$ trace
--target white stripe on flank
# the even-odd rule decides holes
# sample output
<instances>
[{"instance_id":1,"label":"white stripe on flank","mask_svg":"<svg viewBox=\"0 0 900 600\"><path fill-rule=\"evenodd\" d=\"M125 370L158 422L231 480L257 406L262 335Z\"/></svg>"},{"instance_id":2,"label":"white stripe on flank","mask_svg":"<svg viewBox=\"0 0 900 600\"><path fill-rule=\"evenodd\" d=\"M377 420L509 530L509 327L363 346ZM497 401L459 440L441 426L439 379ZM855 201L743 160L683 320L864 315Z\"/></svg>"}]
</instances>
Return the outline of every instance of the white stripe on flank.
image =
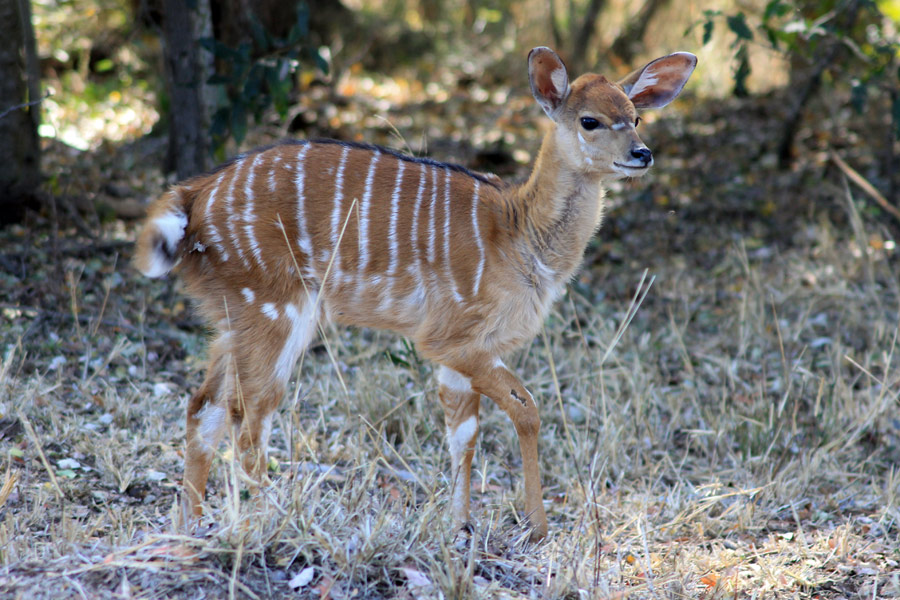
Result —
<instances>
[{"instance_id":1,"label":"white stripe on flank","mask_svg":"<svg viewBox=\"0 0 900 600\"><path fill-rule=\"evenodd\" d=\"M217 178L213 189L210 193L206 209L205 221L209 232L209 238L219 253L223 262L229 260L229 255L223 244L223 240L213 222L213 207L217 198L219 188L227 170L223 170Z\"/></svg>"},{"instance_id":2,"label":"white stripe on flank","mask_svg":"<svg viewBox=\"0 0 900 600\"><path fill-rule=\"evenodd\" d=\"M474 281L472 295L474 297L478 295L481 281L485 265L485 252L479 229L478 217L479 199L479 188L480 182L475 179L474 186L472 212L472 220L474 237L479 254L479 260Z\"/></svg>"},{"instance_id":3,"label":"white stripe on flank","mask_svg":"<svg viewBox=\"0 0 900 600\"><path fill-rule=\"evenodd\" d=\"M234 190L235 184L244 166L247 162L244 158L236 162L234 174L230 183L226 199L226 204L227 224L231 239L231 243L245 267L249 269L249 264L244 254L237 231L235 223L237 217L234 213Z\"/></svg>"},{"instance_id":4,"label":"white stripe on flank","mask_svg":"<svg viewBox=\"0 0 900 600\"><path fill-rule=\"evenodd\" d=\"M457 303L462 303L464 299L459 293L453 274L452 269L450 249L450 227L451 217L450 213L451 203L451 174L449 169L445 168L445 187L444 194L445 216L443 236L444 240L443 247L447 277L451 285L452 292L454 299Z\"/></svg>"},{"instance_id":5,"label":"white stripe on flank","mask_svg":"<svg viewBox=\"0 0 900 600\"><path fill-rule=\"evenodd\" d=\"M308 258L309 262L312 262L312 248L309 234L307 228L305 216L305 198L304 194L305 188L305 157L310 147L309 142L303 145L297 156L297 160L295 178L295 189L297 201L297 211L296 216L297 222L298 238L297 243L300 249Z\"/></svg>"},{"instance_id":6,"label":"white stripe on flank","mask_svg":"<svg viewBox=\"0 0 900 600\"><path fill-rule=\"evenodd\" d=\"M302 311L298 311L297 307L291 303L286 304L284 308L285 314L290 322L290 332L280 353L275 366L275 376L281 382L287 382L296 361L303 349L309 342L316 328L316 292L310 291L302 307Z\"/></svg>"},{"instance_id":7,"label":"white stripe on flank","mask_svg":"<svg viewBox=\"0 0 900 600\"><path fill-rule=\"evenodd\" d=\"M272 160L270 164L269 179L269 191L274 194L277 188L277 181L276 176L277 166L281 159L281 155L276 155Z\"/></svg>"},{"instance_id":8,"label":"white stripe on flank","mask_svg":"<svg viewBox=\"0 0 900 600\"><path fill-rule=\"evenodd\" d=\"M435 223L437 206L438 184L438 176L437 169L432 168L432 195L431 199L428 232L429 236L428 240L427 255L428 261L432 263L435 261L435 253L436 231Z\"/></svg>"},{"instance_id":9,"label":"white stripe on flank","mask_svg":"<svg viewBox=\"0 0 900 600\"><path fill-rule=\"evenodd\" d=\"M279 316L278 308L272 303L264 303L261 308L262 313L266 316L271 320L277 320Z\"/></svg>"},{"instance_id":10,"label":"white stripe on flank","mask_svg":"<svg viewBox=\"0 0 900 600\"><path fill-rule=\"evenodd\" d=\"M424 293L422 269L422 257L420 256L418 244L418 222L420 213L422 209L422 201L424 194L426 180L427 176L426 166L423 162L420 166L420 174L416 198L414 207L411 231L410 236L410 247L413 254L411 262L407 267L408 272L412 274L416 280L416 289L410 297L421 296L424 303Z\"/></svg>"},{"instance_id":11,"label":"white stripe on flank","mask_svg":"<svg viewBox=\"0 0 900 600\"><path fill-rule=\"evenodd\" d=\"M333 259L332 266L332 277L338 282L342 276L340 265L340 256L338 247L341 228L341 212L343 197L343 186L344 172L350 148L349 146L344 146L342 152L335 183L335 193L333 201L334 205L331 217L331 235Z\"/></svg>"},{"instance_id":12,"label":"white stripe on flank","mask_svg":"<svg viewBox=\"0 0 900 600\"><path fill-rule=\"evenodd\" d=\"M258 153L254 158L250 166L250 170L247 176L244 187L245 199L245 208L243 214L243 218L245 223L244 232L247 238L251 253L259 266L265 271L266 267L262 259L262 255L261 250L255 236L253 224L256 219L253 186L255 178L255 173L262 157L262 153Z\"/></svg>"},{"instance_id":13,"label":"white stripe on flank","mask_svg":"<svg viewBox=\"0 0 900 600\"><path fill-rule=\"evenodd\" d=\"M405 163L403 160L398 160L398 168L391 203L391 207L388 238L390 251L390 261L387 274L392 275L396 274L398 259L397 223L399 211L399 203L402 186L402 179Z\"/></svg>"},{"instance_id":14,"label":"white stripe on flank","mask_svg":"<svg viewBox=\"0 0 900 600\"><path fill-rule=\"evenodd\" d=\"M364 194L360 203L361 221L359 235L359 260L358 269L361 276L364 272L369 259L368 241L369 225L369 214L371 206L372 186L377 163L381 154L375 150L372 156L365 182Z\"/></svg>"}]
</instances>

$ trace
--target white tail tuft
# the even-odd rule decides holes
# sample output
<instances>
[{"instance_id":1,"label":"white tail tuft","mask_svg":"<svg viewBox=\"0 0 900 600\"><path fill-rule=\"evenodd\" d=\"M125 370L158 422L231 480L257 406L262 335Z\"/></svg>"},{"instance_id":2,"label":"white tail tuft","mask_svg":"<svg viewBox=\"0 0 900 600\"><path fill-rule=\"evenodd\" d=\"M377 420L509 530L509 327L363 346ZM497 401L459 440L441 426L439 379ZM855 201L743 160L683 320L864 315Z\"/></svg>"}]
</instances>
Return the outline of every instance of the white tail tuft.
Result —
<instances>
[{"instance_id":1,"label":"white tail tuft","mask_svg":"<svg viewBox=\"0 0 900 600\"><path fill-rule=\"evenodd\" d=\"M139 267L143 274L148 277L155 278L162 277L172 269L177 261L176 249L184 234L188 221L186 215L180 210L165 213L149 222L149 228L155 228L152 247L142 263Z\"/></svg>"}]
</instances>

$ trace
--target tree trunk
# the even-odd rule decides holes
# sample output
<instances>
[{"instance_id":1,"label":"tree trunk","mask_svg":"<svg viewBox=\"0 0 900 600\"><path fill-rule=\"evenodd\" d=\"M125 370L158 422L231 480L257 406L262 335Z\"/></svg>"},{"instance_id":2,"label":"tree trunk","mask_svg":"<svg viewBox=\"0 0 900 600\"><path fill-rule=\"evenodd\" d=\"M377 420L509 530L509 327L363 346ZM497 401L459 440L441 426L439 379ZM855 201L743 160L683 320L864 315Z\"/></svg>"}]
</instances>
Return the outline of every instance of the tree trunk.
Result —
<instances>
[{"instance_id":1,"label":"tree trunk","mask_svg":"<svg viewBox=\"0 0 900 600\"><path fill-rule=\"evenodd\" d=\"M623 64L630 65L636 55L641 49L643 45L643 39L649 24L659 10L664 6L668 4L669 0L646 0L639 11L626 25L623 32L616 38L610 48L610 53L620 58Z\"/></svg>"},{"instance_id":2,"label":"tree trunk","mask_svg":"<svg viewBox=\"0 0 900 600\"><path fill-rule=\"evenodd\" d=\"M0 22L4 23L5 34L0 41L0 223L20 221L27 205L35 203L37 189L40 182L39 162L40 152L37 128L39 121L39 81L33 80L39 76L28 68L37 65L29 2L25 0L0 0Z\"/></svg>"},{"instance_id":3,"label":"tree trunk","mask_svg":"<svg viewBox=\"0 0 900 600\"><path fill-rule=\"evenodd\" d=\"M164 22L163 27L165 60L170 96L170 132L167 170L175 170L180 180L208 169L209 159L208 135L212 109L212 95L206 82L212 72L212 57L201 49L197 39L212 36L212 30L209 0L196 0L187 3L180 0L163 0Z\"/></svg>"}]
</instances>

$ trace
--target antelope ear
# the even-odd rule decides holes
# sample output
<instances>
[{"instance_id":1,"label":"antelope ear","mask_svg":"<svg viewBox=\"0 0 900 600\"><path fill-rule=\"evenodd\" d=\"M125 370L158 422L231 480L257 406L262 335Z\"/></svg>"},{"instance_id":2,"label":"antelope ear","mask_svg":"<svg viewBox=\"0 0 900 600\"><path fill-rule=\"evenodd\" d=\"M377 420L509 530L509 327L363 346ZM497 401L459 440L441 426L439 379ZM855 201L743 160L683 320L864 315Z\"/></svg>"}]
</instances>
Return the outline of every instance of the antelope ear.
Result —
<instances>
[{"instance_id":1,"label":"antelope ear","mask_svg":"<svg viewBox=\"0 0 900 600\"><path fill-rule=\"evenodd\" d=\"M697 56L687 52L677 52L652 61L643 67L631 73L619 82L622 87L636 108L661 108L674 100L682 90L697 64Z\"/></svg>"},{"instance_id":2,"label":"antelope ear","mask_svg":"<svg viewBox=\"0 0 900 600\"><path fill-rule=\"evenodd\" d=\"M529 76L532 92L538 103L550 118L555 120L559 110L568 96L570 91L568 76L564 63L552 49L545 47L536 47L531 50L528 57Z\"/></svg>"}]
</instances>

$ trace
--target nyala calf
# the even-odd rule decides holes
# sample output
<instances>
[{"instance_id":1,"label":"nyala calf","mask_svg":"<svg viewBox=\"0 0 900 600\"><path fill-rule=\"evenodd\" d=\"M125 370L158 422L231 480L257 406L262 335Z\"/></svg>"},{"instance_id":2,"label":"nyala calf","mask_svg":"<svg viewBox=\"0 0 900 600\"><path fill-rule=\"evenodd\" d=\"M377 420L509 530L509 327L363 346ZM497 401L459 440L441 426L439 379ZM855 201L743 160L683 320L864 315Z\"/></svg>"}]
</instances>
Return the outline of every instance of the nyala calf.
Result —
<instances>
[{"instance_id":1,"label":"nyala calf","mask_svg":"<svg viewBox=\"0 0 900 600\"><path fill-rule=\"evenodd\" d=\"M266 452L272 416L284 394L299 355L314 336L319 319L393 331L412 340L421 356L435 362L452 466L451 516L458 527L469 519L470 471L478 429L480 396L487 396L509 415L518 435L524 472L525 510L535 540L546 535L548 526L542 499L538 453L539 413L535 400L501 358L530 341L581 262L585 247L600 224L604 203L603 181L644 175L653 164L652 153L638 136L639 109L664 107L680 93L696 64L696 57L683 51L658 58L616 83L594 73L570 81L565 65L553 50L538 46L528 54L529 84L538 103L552 121L528 181L512 184L453 165L405 155L379 147L333 141L292 141L244 154L212 172L180 183L153 204L137 245L135 264L147 277L161 277L174 269L180 273L188 292L215 331L206 378L187 406L184 500L188 510L199 516L213 454L230 422L244 470L259 481L265 479Z\"/></svg>"}]
</instances>

